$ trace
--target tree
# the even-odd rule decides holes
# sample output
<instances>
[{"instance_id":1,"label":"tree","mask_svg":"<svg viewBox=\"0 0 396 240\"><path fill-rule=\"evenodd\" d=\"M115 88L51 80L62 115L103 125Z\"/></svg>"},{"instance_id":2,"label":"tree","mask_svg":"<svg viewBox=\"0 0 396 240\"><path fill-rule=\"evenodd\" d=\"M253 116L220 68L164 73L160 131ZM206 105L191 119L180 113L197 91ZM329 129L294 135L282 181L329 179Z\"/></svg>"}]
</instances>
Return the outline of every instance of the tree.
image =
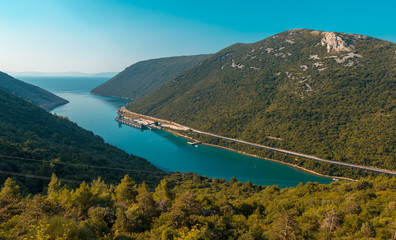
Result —
<instances>
[{"instance_id":1,"label":"tree","mask_svg":"<svg viewBox=\"0 0 396 240\"><path fill-rule=\"evenodd\" d=\"M136 187L136 183L130 178L128 174L127 173L121 181L121 182L115 189L115 201L118 206L126 208L130 203L136 202L136 197L138 193Z\"/></svg>"},{"instance_id":2,"label":"tree","mask_svg":"<svg viewBox=\"0 0 396 240\"><path fill-rule=\"evenodd\" d=\"M189 192L186 192L178 197L175 201L174 205L172 207L171 213L173 220L173 226L177 228L184 226L190 227L194 225L194 221L190 218L193 215L197 215L201 213L201 207L200 203L196 200L193 194Z\"/></svg>"},{"instance_id":3,"label":"tree","mask_svg":"<svg viewBox=\"0 0 396 240\"><path fill-rule=\"evenodd\" d=\"M7 178L5 182L3 187L0 192L0 222L4 222L17 214L21 211L21 208L19 203L21 199L20 189L16 182L10 178Z\"/></svg>"},{"instance_id":4,"label":"tree","mask_svg":"<svg viewBox=\"0 0 396 240\"><path fill-rule=\"evenodd\" d=\"M141 210L144 217L147 222L150 223L152 222L153 218L157 216L159 212L157 206L156 202L154 200L153 195L149 190L148 185L144 182L139 186L138 190L138 194L136 198L139 209L140 210Z\"/></svg>"},{"instance_id":5,"label":"tree","mask_svg":"<svg viewBox=\"0 0 396 240\"><path fill-rule=\"evenodd\" d=\"M101 204L101 205L105 205L107 206L112 205L111 201L112 195L112 193L107 184L100 178L102 177L98 177L98 179L93 180L91 184L91 192L95 195L97 195L97 202Z\"/></svg>"},{"instance_id":6,"label":"tree","mask_svg":"<svg viewBox=\"0 0 396 240\"><path fill-rule=\"evenodd\" d=\"M336 213L335 207L333 207L327 212L326 217L325 217L321 226L321 228L325 229L326 230L325 234L327 239L331 239L331 237L333 233L338 227L338 226L340 219L337 212Z\"/></svg>"},{"instance_id":7,"label":"tree","mask_svg":"<svg viewBox=\"0 0 396 240\"><path fill-rule=\"evenodd\" d=\"M17 185L15 181L10 178L7 178L4 184L4 186L1 190L0 193L0 198L4 199L5 200L19 200L21 197L20 191L20 187Z\"/></svg>"},{"instance_id":8,"label":"tree","mask_svg":"<svg viewBox=\"0 0 396 240\"><path fill-rule=\"evenodd\" d=\"M110 232L111 228L114 223L116 219L116 218L115 214L113 210L107 207L91 207L88 211L89 220L88 221L90 225L90 226L94 227L96 232L101 233L106 233L106 234Z\"/></svg>"},{"instance_id":9,"label":"tree","mask_svg":"<svg viewBox=\"0 0 396 240\"><path fill-rule=\"evenodd\" d=\"M232 185L233 184L237 182L237 180L235 176L233 176L228 182L228 184Z\"/></svg>"},{"instance_id":10,"label":"tree","mask_svg":"<svg viewBox=\"0 0 396 240\"><path fill-rule=\"evenodd\" d=\"M361 230L360 230L362 235L363 235L365 239L370 239L373 235L373 229L371 225L369 224L371 223L366 222L362 224Z\"/></svg>"},{"instance_id":11,"label":"tree","mask_svg":"<svg viewBox=\"0 0 396 240\"><path fill-rule=\"evenodd\" d=\"M84 182L83 181L78 189L76 189L74 193L72 191L71 196L71 201L72 209L73 210L75 216L80 219L86 219L88 216L88 211L90 207L92 207L97 199L97 195L92 193L90 188L89 185Z\"/></svg>"},{"instance_id":12,"label":"tree","mask_svg":"<svg viewBox=\"0 0 396 240\"><path fill-rule=\"evenodd\" d=\"M270 232L270 237L273 239L284 239L282 240L296 239L298 235L298 230L297 223L295 219L297 214L296 210L292 209L291 210L280 212L274 221L272 225L272 228Z\"/></svg>"},{"instance_id":13,"label":"tree","mask_svg":"<svg viewBox=\"0 0 396 240\"><path fill-rule=\"evenodd\" d=\"M55 174L56 173L52 173L51 180L49 184L48 183L48 187L47 194L49 199L56 199L61 189L61 182L60 182Z\"/></svg>"},{"instance_id":14,"label":"tree","mask_svg":"<svg viewBox=\"0 0 396 240\"><path fill-rule=\"evenodd\" d=\"M174 194L171 189L166 179L162 179L160 183L155 190L155 191L153 195L154 199L157 203L160 210L161 211L163 212L167 211L171 204L171 202L174 198Z\"/></svg>"}]
</instances>

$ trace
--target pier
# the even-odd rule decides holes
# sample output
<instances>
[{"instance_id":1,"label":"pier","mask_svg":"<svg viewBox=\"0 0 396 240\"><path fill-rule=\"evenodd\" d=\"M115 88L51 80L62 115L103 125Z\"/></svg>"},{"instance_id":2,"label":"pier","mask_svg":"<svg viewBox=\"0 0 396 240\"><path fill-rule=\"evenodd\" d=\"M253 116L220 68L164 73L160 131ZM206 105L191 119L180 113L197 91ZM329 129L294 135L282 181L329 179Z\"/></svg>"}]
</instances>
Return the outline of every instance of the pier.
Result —
<instances>
[{"instance_id":1,"label":"pier","mask_svg":"<svg viewBox=\"0 0 396 240\"><path fill-rule=\"evenodd\" d=\"M114 119L119 122L133 127L138 128L142 130L147 129L151 130L154 129L160 129L161 131L162 127L161 124L157 123L159 122L145 120L138 118L140 119L133 119L125 117L124 117L121 115L118 116Z\"/></svg>"},{"instance_id":2,"label":"pier","mask_svg":"<svg viewBox=\"0 0 396 240\"><path fill-rule=\"evenodd\" d=\"M119 116L118 116L114 119L117 121L122 123L136 128L143 129L145 128L145 126L135 121L128 119L123 118Z\"/></svg>"}]
</instances>

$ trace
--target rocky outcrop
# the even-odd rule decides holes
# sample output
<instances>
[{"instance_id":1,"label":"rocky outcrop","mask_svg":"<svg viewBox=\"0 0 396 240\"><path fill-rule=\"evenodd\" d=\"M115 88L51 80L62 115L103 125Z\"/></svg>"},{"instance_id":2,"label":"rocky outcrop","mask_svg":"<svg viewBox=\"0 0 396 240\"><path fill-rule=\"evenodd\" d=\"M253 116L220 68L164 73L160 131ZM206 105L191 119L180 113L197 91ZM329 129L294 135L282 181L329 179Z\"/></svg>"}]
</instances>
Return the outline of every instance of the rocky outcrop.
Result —
<instances>
[{"instance_id":1,"label":"rocky outcrop","mask_svg":"<svg viewBox=\"0 0 396 240\"><path fill-rule=\"evenodd\" d=\"M344 51L351 52L354 47L346 42L342 36L333 32L323 32L324 36L322 40L321 39L321 44L322 46L326 46L329 53L332 52L339 52Z\"/></svg>"}]
</instances>

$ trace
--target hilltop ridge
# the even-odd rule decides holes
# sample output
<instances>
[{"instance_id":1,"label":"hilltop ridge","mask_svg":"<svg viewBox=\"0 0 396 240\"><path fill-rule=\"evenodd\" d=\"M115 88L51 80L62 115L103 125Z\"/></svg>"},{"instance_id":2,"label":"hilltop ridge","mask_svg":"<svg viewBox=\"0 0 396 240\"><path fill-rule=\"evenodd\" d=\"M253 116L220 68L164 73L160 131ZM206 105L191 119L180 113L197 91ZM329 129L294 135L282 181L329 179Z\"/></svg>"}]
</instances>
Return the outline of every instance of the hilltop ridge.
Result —
<instances>
[{"instance_id":1,"label":"hilltop ridge","mask_svg":"<svg viewBox=\"0 0 396 240\"><path fill-rule=\"evenodd\" d=\"M191 67L197 64L211 55L204 54L202 55L182 56L154 59L138 62L128 67L111 79L92 90L91 93L100 95L116 97L120 97L132 99L136 99L145 95Z\"/></svg>"},{"instance_id":2,"label":"hilltop ridge","mask_svg":"<svg viewBox=\"0 0 396 240\"><path fill-rule=\"evenodd\" d=\"M235 44L222 50L168 82L156 90L125 106L128 110L172 121L204 131L256 143L317 156L326 159L391 169L395 169L394 147L395 117L395 101L396 63L395 58L396 44L364 35L320 31L305 29L292 29L251 44ZM296 160L276 154L207 139L208 141L267 157L274 157L291 163ZM322 165L317 165L298 159L297 164L331 175L341 174L339 170ZM275 142L274 137L284 140Z\"/></svg>"}]
</instances>

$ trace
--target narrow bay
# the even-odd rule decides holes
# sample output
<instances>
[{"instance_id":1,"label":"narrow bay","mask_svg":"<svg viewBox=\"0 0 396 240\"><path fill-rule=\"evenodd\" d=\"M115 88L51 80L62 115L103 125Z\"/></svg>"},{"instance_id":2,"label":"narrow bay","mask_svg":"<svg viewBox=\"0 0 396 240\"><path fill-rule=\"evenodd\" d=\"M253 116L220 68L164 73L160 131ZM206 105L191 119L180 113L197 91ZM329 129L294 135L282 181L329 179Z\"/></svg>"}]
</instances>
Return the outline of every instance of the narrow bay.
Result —
<instances>
[{"instance_id":1,"label":"narrow bay","mask_svg":"<svg viewBox=\"0 0 396 240\"><path fill-rule=\"evenodd\" d=\"M277 185L281 187L289 187L294 186L301 182L304 183L309 182L330 183L331 179L315 175L278 163L243 155L235 152L213 147L201 145L197 147L188 145L186 139L160 130L144 131L120 124L114 120L118 108L125 105L130 100L92 95L89 91L109 79L106 78L70 77L20 77L20 79L48 90L71 102L67 104L56 108L52 112L68 118L80 126L101 136L106 142L116 146L132 154L143 157L159 168L168 171L193 172L210 177L229 179L234 176L241 181L250 181L255 184L266 185Z\"/></svg>"}]
</instances>

